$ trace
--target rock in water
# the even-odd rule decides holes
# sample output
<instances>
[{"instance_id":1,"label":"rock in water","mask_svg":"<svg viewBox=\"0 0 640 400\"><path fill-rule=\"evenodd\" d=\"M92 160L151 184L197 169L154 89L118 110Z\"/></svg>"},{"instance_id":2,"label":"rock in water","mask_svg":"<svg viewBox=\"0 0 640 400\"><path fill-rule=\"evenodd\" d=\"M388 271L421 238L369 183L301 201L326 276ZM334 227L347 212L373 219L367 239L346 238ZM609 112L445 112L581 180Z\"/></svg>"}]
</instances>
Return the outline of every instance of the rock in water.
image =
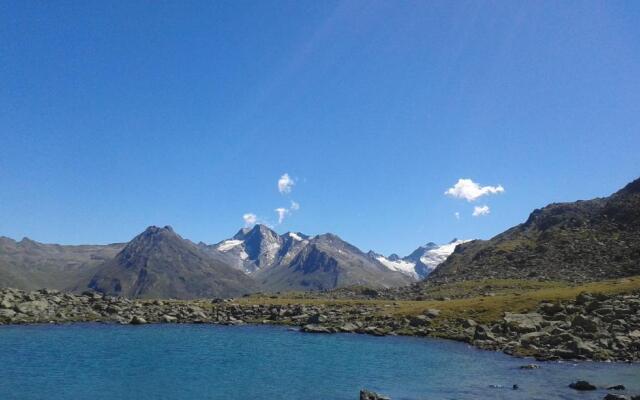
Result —
<instances>
[{"instance_id":1,"label":"rock in water","mask_svg":"<svg viewBox=\"0 0 640 400\"><path fill-rule=\"evenodd\" d=\"M604 398L604 400L633 400L634 398L629 397L629 396L617 394L607 394Z\"/></svg>"},{"instance_id":2,"label":"rock in water","mask_svg":"<svg viewBox=\"0 0 640 400\"><path fill-rule=\"evenodd\" d=\"M389 397L372 392L365 389L364 389L360 391L360 400L391 400Z\"/></svg>"},{"instance_id":3,"label":"rock in water","mask_svg":"<svg viewBox=\"0 0 640 400\"><path fill-rule=\"evenodd\" d=\"M596 386L593 385L586 381L580 380L575 382L574 382L569 385L570 388L580 391L587 391L596 390Z\"/></svg>"},{"instance_id":4,"label":"rock in water","mask_svg":"<svg viewBox=\"0 0 640 400\"><path fill-rule=\"evenodd\" d=\"M135 325L140 325L147 324L147 322L144 318L137 316L135 316L131 319L130 324Z\"/></svg>"}]
</instances>

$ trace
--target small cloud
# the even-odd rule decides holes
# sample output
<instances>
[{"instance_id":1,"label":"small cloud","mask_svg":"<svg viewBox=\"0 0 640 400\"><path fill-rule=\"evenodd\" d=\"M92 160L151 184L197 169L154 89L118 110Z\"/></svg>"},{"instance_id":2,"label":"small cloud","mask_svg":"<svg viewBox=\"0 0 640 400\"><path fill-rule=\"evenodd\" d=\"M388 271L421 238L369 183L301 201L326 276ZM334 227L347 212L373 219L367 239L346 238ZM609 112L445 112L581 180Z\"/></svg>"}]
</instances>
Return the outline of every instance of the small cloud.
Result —
<instances>
[{"instance_id":1,"label":"small cloud","mask_svg":"<svg viewBox=\"0 0 640 400\"><path fill-rule=\"evenodd\" d=\"M277 213L278 217L278 224L280 224L284 221L285 217L289 214L289 210L285 208L279 207L281 208L276 208L274 211Z\"/></svg>"},{"instance_id":2,"label":"small cloud","mask_svg":"<svg viewBox=\"0 0 640 400\"><path fill-rule=\"evenodd\" d=\"M454 215L457 220L460 220L460 213L456 211L455 213L454 211Z\"/></svg>"},{"instance_id":3,"label":"small cloud","mask_svg":"<svg viewBox=\"0 0 640 400\"><path fill-rule=\"evenodd\" d=\"M447 195L456 198L465 199L470 202L474 201L483 196L491 194L496 194L504 192L505 190L501 185L495 186L480 186L478 183L474 182L470 179L459 179L455 185L445 191L445 195Z\"/></svg>"},{"instance_id":4,"label":"small cloud","mask_svg":"<svg viewBox=\"0 0 640 400\"><path fill-rule=\"evenodd\" d=\"M475 206L472 215L473 216L475 217L487 215L490 213L490 209L489 206L485 205L483 206Z\"/></svg>"},{"instance_id":5,"label":"small cloud","mask_svg":"<svg viewBox=\"0 0 640 400\"><path fill-rule=\"evenodd\" d=\"M257 220L257 216L255 214L251 213L247 213L243 215L243 219L245 223L245 226L250 227L256 224Z\"/></svg>"},{"instance_id":6,"label":"small cloud","mask_svg":"<svg viewBox=\"0 0 640 400\"><path fill-rule=\"evenodd\" d=\"M295 183L293 179L286 173L279 178L278 183L278 188L279 192L283 194L290 193Z\"/></svg>"},{"instance_id":7,"label":"small cloud","mask_svg":"<svg viewBox=\"0 0 640 400\"><path fill-rule=\"evenodd\" d=\"M292 200L291 203L290 210L292 211L296 211L300 209L300 204Z\"/></svg>"}]
</instances>

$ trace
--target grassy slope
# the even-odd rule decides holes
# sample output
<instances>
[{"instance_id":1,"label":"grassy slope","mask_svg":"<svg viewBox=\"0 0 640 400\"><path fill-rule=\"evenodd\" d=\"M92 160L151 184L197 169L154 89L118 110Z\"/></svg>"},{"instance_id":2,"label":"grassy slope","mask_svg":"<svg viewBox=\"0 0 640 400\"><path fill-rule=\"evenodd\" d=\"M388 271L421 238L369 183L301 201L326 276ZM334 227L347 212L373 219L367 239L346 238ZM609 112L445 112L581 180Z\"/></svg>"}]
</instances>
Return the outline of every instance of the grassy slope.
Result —
<instances>
[{"instance_id":1,"label":"grassy slope","mask_svg":"<svg viewBox=\"0 0 640 400\"><path fill-rule=\"evenodd\" d=\"M423 301L363 300L338 300L318 298L299 297L294 294L286 294L271 297L256 295L236 300L241 304L268 304L275 305L296 304L319 305L324 304L347 305L366 304L382 306L383 314L402 316L417 315L432 307L441 310L441 319L458 318L471 318L479 322L487 322L499 320L505 311L514 312L526 312L532 310L542 301L554 301L575 299L580 292L605 293L609 294L629 292L640 289L640 276L626 278L581 284L572 284L564 282L541 282L526 280L500 280L468 281L444 285L433 289L438 296L455 297L463 296L471 292L477 292L479 288L491 291L486 295L479 295L442 301L433 300Z\"/></svg>"}]
</instances>

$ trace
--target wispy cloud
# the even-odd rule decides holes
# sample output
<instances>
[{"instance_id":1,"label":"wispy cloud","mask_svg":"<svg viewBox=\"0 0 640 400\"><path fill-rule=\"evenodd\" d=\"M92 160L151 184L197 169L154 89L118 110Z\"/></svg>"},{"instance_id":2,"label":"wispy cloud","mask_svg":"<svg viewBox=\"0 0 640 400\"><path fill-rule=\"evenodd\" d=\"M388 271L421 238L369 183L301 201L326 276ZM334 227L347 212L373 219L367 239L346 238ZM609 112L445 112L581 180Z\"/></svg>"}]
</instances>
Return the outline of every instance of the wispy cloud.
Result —
<instances>
[{"instance_id":1,"label":"wispy cloud","mask_svg":"<svg viewBox=\"0 0 640 400\"><path fill-rule=\"evenodd\" d=\"M257 220L257 216L255 214L251 213L247 213L243 215L243 219L246 227L250 227L256 224Z\"/></svg>"},{"instance_id":2,"label":"wispy cloud","mask_svg":"<svg viewBox=\"0 0 640 400\"><path fill-rule=\"evenodd\" d=\"M456 211L455 213L454 211L454 217L455 215L456 220L460 220L460 213Z\"/></svg>"},{"instance_id":3,"label":"wispy cloud","mask_svg":"<svg viewBox=\"0 0 640 400\"><path fill-rule=\"evenodd\" d=\"M289 173L284 173L279 179L277 185L278 183L278 188L279 192L283 194L290 193L295 183L295 181L287 174Z\"/></svg>"},{"instance_id":4,"label":"wispy cloud","mask_svg":"<svg viewBox=\"0 0 640 400\"><path fill-rule=\"evenodd\" d=\"M496 194L504 192L505 190L501 185L495 186L480 186L478 183L474 182L470 179L459 179L455 185L445 191L445 195L466 200L472 202L485 195Z\"/></svg>"},{"instance_id":5,"label":"wispy cloud","mask_svg":"<svg viewBox=\"0 0 640 400\"><path fill-rule=\"evenodd\" d=\"M274 211L277 213L278 217L278 224L280 224L283 222L285 218L290 212L288 209L280 207L281 208L276 208Z\"/></svg>"},{"instance_id":6,"label":"wispy cloud","mask_svg":"<svg viewBox=\"0 0 640 400\"><path fill-rule=\"evenodd\" d=\"M476 217L483 216L490 214L490 210L489 206L485 205L481 206L475 206L473 211L472 216Z\"/></svg>"},{"instance_id":7,"label":"wispy cloud","mask_svg":"<svg viewBox=\"0 0 640 400\"><path fill-rule=\"evenodd\" d=\"M292 212L297 211L300 209L300 204L292 200L289 208L279 207L274 210L278 216L278 224L281 224L287 216L291 214Z\"/></svg>"}]
</instances>

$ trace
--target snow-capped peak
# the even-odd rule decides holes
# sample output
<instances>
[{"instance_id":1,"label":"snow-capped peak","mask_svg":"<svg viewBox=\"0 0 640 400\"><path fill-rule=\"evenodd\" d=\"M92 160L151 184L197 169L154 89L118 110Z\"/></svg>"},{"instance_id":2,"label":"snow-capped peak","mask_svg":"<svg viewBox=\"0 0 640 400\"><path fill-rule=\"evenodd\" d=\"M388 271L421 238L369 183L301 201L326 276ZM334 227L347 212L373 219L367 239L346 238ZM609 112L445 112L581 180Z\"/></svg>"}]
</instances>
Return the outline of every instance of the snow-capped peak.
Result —
<instances>
[{"instance_id":1,"label":"snow-capped peak","mask_svg":"<svg viewBox=\"0 0 640 400\"><path fill-rule=\"evenodd\" d=\"M443 245L437 245L431 242L421 246L409 255L401 259L391 256L387 258L376 253L368 253L389 269L407 274L417 279L421 279L426 277L430 273L440 264L445 261L450 254L455 250L456 246L462 243L468 242L470 240L461 240L455 239L448 243Z\"/></svg>"}]
</instances>

